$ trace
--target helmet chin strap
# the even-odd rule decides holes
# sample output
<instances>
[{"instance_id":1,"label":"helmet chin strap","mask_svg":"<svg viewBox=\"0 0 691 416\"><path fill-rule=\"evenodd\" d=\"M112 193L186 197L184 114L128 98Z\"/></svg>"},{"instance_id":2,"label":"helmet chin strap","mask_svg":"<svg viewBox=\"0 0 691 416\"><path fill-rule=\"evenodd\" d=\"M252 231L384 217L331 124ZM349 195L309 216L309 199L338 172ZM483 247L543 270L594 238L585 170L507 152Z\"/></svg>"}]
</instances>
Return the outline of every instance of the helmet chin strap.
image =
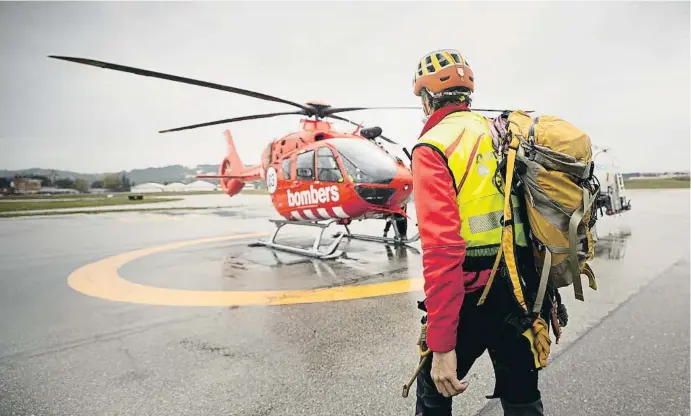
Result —
<instances>
[{"instance_id":1,"label":"helmet chin strap","mask_svg":"<svg viewBox=\"0 0 691 416\"><path fill-rule=\"evenodd\" d=\"M425 114L425 119L429 117L433 111L432 110L432 100L433 98L430 92L425 88L423 88L421 92L421 97L423 110Z\"/></svg>"}]
</instances>

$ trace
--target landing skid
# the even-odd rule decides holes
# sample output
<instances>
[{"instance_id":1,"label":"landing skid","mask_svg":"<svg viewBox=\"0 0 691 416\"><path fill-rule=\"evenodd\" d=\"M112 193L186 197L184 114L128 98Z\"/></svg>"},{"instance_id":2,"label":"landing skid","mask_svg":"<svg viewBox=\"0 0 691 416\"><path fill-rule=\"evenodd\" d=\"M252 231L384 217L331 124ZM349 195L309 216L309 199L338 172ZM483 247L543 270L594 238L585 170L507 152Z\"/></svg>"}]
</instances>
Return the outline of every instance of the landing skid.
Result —
<instances>
[{"instance_id":1,"label":"landing skid","mask_svg":"<svg viewBox=\"0 0 691 416\"><path fill-rule=\"evenodd\" d=\"M352 234L347 225L345 226L346 230L345 237L347 238L365 241L376 242L394 245L396 246L401 245L406 245L406 246L410 243L416 242L420 238L419 233L409 239L401 236L398 231L398 229L394 226L395 236L393 237L385 237L373 236L361 234Z\"/></svg>"},{"instance_id":2,"label":"landing skid","mask_svg":"<svg viewBox=\"0 0 691 416\"><path fill-rule=\"evenodd\" d=\"M345 238L388 244L396 246L408 246L409 243L414 243L420 239L419 232L409 239L401 235L396 224L396 220L390 217L385 220L391 224L394 232L394 237L383 237L360 234L353 234L348 227L348 225L344 225L346 231Z\"/></svg>"},{"instance_id":3,"label":"landing skid","mask_svg":"<svg viewBox=\"0 0 691 416\"><path fill-rule=\"evenodd\" d=\"M382 243L397 246L404 246L416 250L407 244L415 242L420 239L419 232L409 239L401 236L394 219L389 218L387 221L392 222L395 235L394 237L382 237L359 234L353 234L348 227L349 226L344 224L345 230L332 235L335 240L323 250L319 250L324 233L329 226L338 221L337 219L332 219L321 221L295 221L270 219L270 221L276 225L276 229L268 241L260 240L249 246L263 246L282 251L314 258L323 259L333 259L339 257L343 254L342 250L337 249L344 237L351 239ZM308 226L321 228L319 235L316 237L311 248L307 249L289 245L277 243L276 238L279 232L285 225Z\"/></svg>"},{"instance_id":4,"label":"landing skid","mask_svg":"<svg viewBox=\"0 0 691 416\"><path fill-rule=\"evenodd\" d=\"M341 232L334 236L336 239L323 251L319 249L325 230L336 221L335 219L327 220L322 222L318 221L299 221L277 220L270 219L277 227L269 241L260 240L250 246L264 246L278 250L320 259L333 259L341 256L344 252L337 250L341 241L345 235L345 232ZM312 247L308 249L277 243L275 241L278 233L282 227L289 224L294 225L318 227L322 229L319 234L315 239Z\"/></svg>"}]
</instances>

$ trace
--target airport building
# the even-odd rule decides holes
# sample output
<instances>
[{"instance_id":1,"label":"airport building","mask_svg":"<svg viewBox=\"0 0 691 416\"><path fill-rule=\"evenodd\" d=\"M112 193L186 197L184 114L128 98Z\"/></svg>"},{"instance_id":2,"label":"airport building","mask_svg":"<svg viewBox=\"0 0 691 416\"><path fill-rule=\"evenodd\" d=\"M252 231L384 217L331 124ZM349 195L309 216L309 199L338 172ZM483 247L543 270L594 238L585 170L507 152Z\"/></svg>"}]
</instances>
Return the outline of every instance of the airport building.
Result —
<instances>
[{"instance_id":1,"label":"airport building","mask_svg":"<svg viewBox=\"0 0 691 416\"><path fill-rule=\"evenodd\" d=\"M157 183L150 182L136 185L131 188L130 192L137 193L143 193L164 192L165 186Z\"/></svg>"},{"instance_id":2,"label":"airport building","mask_svg":"<svg viewBox=\"0 0 691 416\"><path fill-rule=\"evenodd\" d=\"M165 185L152 182L140 184L132 187L130 192L135 193L173 192L187 192L210 191L214 191L220 189L219 186L209 182L200 180L187 184L176 182Z\"/></svg>"}]
</instances>

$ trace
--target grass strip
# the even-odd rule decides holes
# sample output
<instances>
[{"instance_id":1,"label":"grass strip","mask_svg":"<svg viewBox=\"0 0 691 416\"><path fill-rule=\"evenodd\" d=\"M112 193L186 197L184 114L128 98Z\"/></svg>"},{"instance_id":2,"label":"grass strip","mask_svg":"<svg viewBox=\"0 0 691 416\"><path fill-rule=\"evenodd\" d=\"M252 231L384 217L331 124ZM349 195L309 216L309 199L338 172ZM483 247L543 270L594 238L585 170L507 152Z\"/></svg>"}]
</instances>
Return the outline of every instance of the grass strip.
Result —
<instances>
[{"instance_id":1,"label":"grass strip","mask_svg":"<svg viewBox=\"0 0 691 416\"><path fill-rule=\"evenodd\" d=\"M0 201L7 200L39 199L43 200L58 199L93 199L104 198L104 195L111 194L115 197L126 197L130 195L143 195L146 197L167 197L172 196L177 197L181 197L197 195L226 195L221 191L183 191L179 192L155 192L143 193L131 192L115 193L111 192L87 194L66 194L44 195L39 194L19 195L12 195L1 197ZM241 194L258 195L268 194L268 191L264 189L248 189L241 191Z\"/></svg>"},{"instance_id":2,"label":"grass strip","mask_svg":"<svg viewBox=\"0 0 691 416\"><path fill-rule=\"evenodd\" d=\"M120 205L136 205L177 201L184 200L181 198L147 198L140 200L130 200L125 197L115 197L111 198L102 198L96 199L92 198L82 199L60 200L24 201L0 201L0 213L20 211L45 210L60 209L96 207Z\"/></svg>"},{"instance_id":3,"label":"grass strip","mask_svg":"<svg viewBox=\"0 0 691 416\"><path fill-rule=\"evenodd\" d=\"M626 189L671 189L690 188L691 182L688 177L683 178L677 177L675 178L663 178L655 179L657 178L631 179L625 180L624 183Z\"/></svg>"},{"instance_id":4,"label":"grass strip","mask_svg":"<svg viewBox=\"0 0 691 416\"><path fill-rule=\"evenodd\" d=\"M12 212L5 214L0 214L0 218L11 218L22 217L43 216L69 215L80 214L94 214L117 213L146 212L180 211L208 210L230 208L229 206L218 206L214 207L186 207L148 208L107 209L101 210L86 210L64 211L30 212L32 211L16 212Z\"/></svg>"}]
</instances>

